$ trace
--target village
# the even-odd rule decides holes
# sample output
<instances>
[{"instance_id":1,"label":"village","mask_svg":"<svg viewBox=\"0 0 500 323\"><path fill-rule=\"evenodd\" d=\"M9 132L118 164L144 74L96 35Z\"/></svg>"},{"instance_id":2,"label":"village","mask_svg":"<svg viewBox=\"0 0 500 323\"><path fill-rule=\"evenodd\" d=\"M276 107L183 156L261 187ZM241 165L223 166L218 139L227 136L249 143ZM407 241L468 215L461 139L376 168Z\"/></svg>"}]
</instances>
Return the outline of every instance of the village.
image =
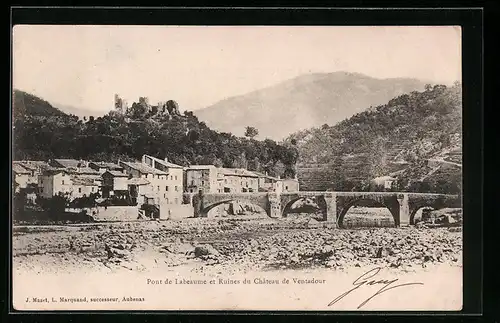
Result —
<instances>
[{"instance_id":1,"label":"village","mask_svg":"<svg viewBox=\"0 0 500 323\"><path fill-rule=\"evenodd\" d=\"M66 198L70 205L64 211L92 214L94 219L107 220L134 220L138 218L185 218L193 215L192 207L184 198L184 193L245 193L272 192L276 193L300 191L297 178L285 179L237 168L220 168L213 165L194 165L185 167L148 155L143 155L141 161L132 162L118 161L117 163L77 160L73 159L55 159L48 161L13 161L13 182L15 194L25 194L27 204L36 205L39 201L57 196ZM231 213L237 212L237 208L242 210L257 211L252 208L232 205ZM91 201L79 207L69 207L83 200Z\"/></svg>"}]
</instances>

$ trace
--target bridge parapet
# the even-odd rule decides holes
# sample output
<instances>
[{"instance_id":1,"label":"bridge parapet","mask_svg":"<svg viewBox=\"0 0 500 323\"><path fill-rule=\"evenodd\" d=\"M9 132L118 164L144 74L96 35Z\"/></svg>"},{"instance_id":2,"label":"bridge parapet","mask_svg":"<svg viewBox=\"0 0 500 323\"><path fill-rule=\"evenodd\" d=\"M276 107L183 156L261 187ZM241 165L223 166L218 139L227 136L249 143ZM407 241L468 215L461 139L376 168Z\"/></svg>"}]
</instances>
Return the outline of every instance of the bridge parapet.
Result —
<instances>
[{"instance_id":1,"label":"bridge parapet","mask_svg":"<svg viewBox=\"0 0 500 323\"><path fill-rule=\"evenodd\" d=\"M357 203L363 200L370 200L388 208L394 219L396 226L414 224L414 217L419 208L430 207L437 209L445 207L461 207L461 198L457 195L451 195L431 193L382 192L332 192L310 191L297 191L299 192L269 193L264 192L248 193L209 193L205 194L189 193L184 193L184 201L193 205L195 216L206 216L211 209L219 205L233 201L238 201L252 204L262 207L271 218L285 217L295 202L302 199L312 199L323 213L325 221L333 223L337 226L342 227L344 218L349 209Z\"/></svg>"}]
</instances>

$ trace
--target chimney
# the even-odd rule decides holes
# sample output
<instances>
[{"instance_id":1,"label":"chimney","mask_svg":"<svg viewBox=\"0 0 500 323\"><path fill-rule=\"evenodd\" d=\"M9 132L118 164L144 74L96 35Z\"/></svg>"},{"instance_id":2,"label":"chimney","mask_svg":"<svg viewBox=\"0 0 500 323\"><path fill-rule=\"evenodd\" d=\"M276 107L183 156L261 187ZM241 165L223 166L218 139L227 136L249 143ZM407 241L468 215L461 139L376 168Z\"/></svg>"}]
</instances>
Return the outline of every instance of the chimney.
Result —
<instances>
[{"instance_id":1,"label":"chimney","mask_svg":"<svg viewBox=\"0 0 500 323\"><path fill-rule=\"evenodd\" d=\"M168 162L168 158L166 156L164 159L165 162Z\"/></svg>"}]
</instances>

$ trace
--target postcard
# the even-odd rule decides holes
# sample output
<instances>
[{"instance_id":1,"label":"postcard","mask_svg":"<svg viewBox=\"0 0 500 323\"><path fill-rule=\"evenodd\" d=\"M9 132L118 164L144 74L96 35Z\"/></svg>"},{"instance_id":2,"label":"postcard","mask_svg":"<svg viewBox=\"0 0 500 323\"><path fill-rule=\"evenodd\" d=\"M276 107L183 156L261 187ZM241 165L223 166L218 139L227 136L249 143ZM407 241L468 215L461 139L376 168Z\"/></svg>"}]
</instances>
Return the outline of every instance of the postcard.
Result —
<instances>
[{"instance_id":1,"label":"postcard","mask_svg":"<svg viewBox=\"0 0 500 323\"><path fill-rule=\"evenodd\" d=\"M457 26L247 26L17 25L13 27L12 166L12 283L14 308L19 311L76 310L173 310L374 311L378 310L451 311L462 310L462 115L461 28Z\"/></svg>"}]
</instances>

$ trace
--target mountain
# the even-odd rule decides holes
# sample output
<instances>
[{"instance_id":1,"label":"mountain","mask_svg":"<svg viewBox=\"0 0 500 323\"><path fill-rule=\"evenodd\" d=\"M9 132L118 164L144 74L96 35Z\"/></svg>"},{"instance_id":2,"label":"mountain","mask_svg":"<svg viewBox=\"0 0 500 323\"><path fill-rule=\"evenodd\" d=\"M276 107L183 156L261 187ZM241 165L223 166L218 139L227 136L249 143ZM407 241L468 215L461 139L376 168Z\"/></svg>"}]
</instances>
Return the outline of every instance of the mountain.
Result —
<instances>
[{"instance_id":1,"label":"mountain","mask_svg":"<svg viewBox=\"0 0 500 323\"><path fill-rule=\"evenodd\" d=\"M423 90L425 84L419 80L406 78L378 79L357 73L336 72L332 73L317 73L300 76L273 86L255 91L244 95L228 98L206 108L196 111L197 116L211 127L219 131L230 132L236 135L243 135L246 126L252 126L258 129L260 138L266 137L279 140L294 132L326 124L334 124L357 113L365 110L372 106L385 103L393 97L416 90Z\"/></svg>"},{"instance_id":2,"label":"mountain","mask_svg":"<svg viewBox=\"0 0 500 323\"><path fill-rule=\"evenodd\" d=\"M20 90L15 89L13 92L13 99L12 103L13 109L13 114L14 118L21 118L26 115L37 116L62 116L66 115L65 113L51 105L50 103L36 96Z\"/></svg>"},{"instance_id":3,"label":"mountain","mask_svg":"<svg viewBox=\"0 0 500 323\"><path fill-rule=\"evenodd\" d=\"M413 92L396 97L387 103L357 114L333 126L324 126L297 132L289 136L284 142L294 142L298 146L299 156L297 171L303 190L364 190L373 178L388 175L398 178L399 190L442 192L447 193L461 193L462 117L462 99L461 86L456 84L450 88L443 85L428 86L424 92Z\"/></svg>"},{"instance_id":4,"label":"mountain","mask_svg":"<svg viewBox=\"0 0 500 323\"><path fill-rule=\"evenodd\" d=\"M69 105L61 104L57 103L53 103L53 105L59 109L67 114L71 115L75 115L81 118L85 117L94 116L95 118L104 116L108 111L102 111L90 110Z\"/></svg>"}]
</instances>

